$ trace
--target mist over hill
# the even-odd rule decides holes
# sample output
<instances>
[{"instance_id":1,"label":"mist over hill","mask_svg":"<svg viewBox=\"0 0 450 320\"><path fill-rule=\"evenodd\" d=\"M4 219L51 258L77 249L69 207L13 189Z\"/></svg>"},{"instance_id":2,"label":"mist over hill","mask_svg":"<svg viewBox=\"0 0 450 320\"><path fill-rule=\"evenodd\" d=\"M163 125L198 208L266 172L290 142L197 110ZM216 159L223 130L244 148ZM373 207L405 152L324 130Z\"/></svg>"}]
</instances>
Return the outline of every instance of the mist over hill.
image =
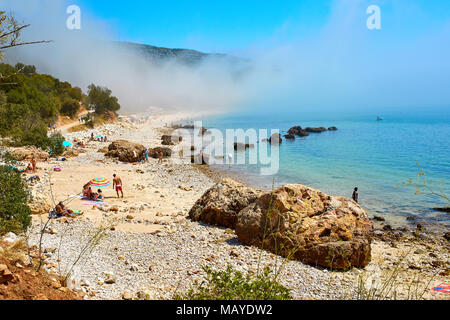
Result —
<instances>
[{"instance_id":1,"label":"mist over hill","mask_svg":"<svg viewBox=\"0 0 450 320\"><path fill-rule=\"evenodd\" d=\"M212 54L200 52L195 50L187 49L174 49L154 46L152 45L142 44L127 42L115 42L116 45L123 47L127 49L132 50L144 57L156 63L165 60L177 60L175 61L191 65L193 64L197 64L209 58L222 59L233 59L238 63L239 59L229 56L225 54Z\"/></svg>"}]
</instances>

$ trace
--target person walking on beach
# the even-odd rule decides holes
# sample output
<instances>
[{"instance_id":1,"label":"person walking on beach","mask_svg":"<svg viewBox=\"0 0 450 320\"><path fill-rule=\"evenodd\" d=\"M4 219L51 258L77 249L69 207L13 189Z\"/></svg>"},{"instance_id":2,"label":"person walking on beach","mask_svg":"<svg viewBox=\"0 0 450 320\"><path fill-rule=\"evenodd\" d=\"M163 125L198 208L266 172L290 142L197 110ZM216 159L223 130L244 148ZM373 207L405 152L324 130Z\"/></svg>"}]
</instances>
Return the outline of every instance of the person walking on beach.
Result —
<instances>
[{"instance_id":1,"label":"person walking on beach","mask_svg":"<svg viewBox=\"0 0 450 320\"><path fill-rule=\"evenodd\" d=\"M358 203L358 189L356 186L352 195L352 199L357 203Z\"/></svg>"},{"instance_id":2,"label":"person walking on beach","mask_svg":"<svg viewBox=\"0 0 450 320\"><path fill-rule=\"evenodd\" d=\"M119 190L121 193L122 198L124 197L123 192L123 184L121 178L114 174L113 177L113 189L115 189L117 194L118 199L119 197Z\"/></svg>"},{"instance_id":3,"label":"person walking on beach","mask_svg":"<svg viewBox=\"0 0 450 320\"><path fill-rule=\"evenodd\" d=\"M31 162L33 173L36 173L36 168L37 170L36 166L37 162L36 164L36 159L33 157L31 161Z\"/></svg>"},{"instance_id":4,"label":"person walking on beach","mask_svg":"<svg viewBox=\"0 0 450 320\"><path fill-rule=\"evenodd\" d=\"M163 160L162 161L163 155L162 151L161 150L158 154L158 160L159 158L158 163L158 164L162 164Z\"/></svg>"}]
</instances>

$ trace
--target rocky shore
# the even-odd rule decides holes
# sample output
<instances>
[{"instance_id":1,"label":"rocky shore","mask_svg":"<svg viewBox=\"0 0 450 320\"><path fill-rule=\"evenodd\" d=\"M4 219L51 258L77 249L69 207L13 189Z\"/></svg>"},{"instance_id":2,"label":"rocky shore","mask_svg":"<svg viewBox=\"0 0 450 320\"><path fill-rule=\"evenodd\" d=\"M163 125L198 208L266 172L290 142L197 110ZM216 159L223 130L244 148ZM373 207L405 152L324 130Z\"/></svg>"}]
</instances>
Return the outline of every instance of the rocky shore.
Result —
<instances>
[{"instance_id":1,"label":"rocky shore","mask_svg":"<svg viewBox=\"0 0 450 320\"><path fill-rule=\"evenodd\" d=\"M363 299L365 290L380 288L395 275L395 281L385 297L401 299L449 299L448 295L430 290L448 279L449 241L442 236L414 230L400 230L385 228L377 221L373 221L374 231L364 229L370 239L371 255L359 267L338 271L304 263L301 259L289 260L272 252L260 250L257 243L243 241L230 210L228 218L220 220L201 210L207 203L201 203L202 196L220 183L225 174L210 170L207 166L184 164L178 156L165 159L162 164L151 157L147 163L123 163L116 157L104 157L111 142L89 142L84 150L66 161L49 160L38 164L41 181L32 186L37 208L51 205L51 193L56 201L70 199L67 206L84 212L83 216L74 219L64 218L51 221L43 238L46 260L45 268L51 273L60 274L70 269L90 240L99 235L97 242L84 253L74 267L68 286L82 291L85 299L171 299L175 293L185 292L194 280L203 278L202 266L207 265L223 270L228 264L243 272L268 267L280 272L278 280L290 289L295 299ZM159 116L146 124L137 126L125 119L115 124L108 124L90 131L64 134L69 141L87 139L91 134L107 136L109 141L123 140L153 148L167 146L167 140L160 137L171 133L171 129L163 126L180 116ZM106 204L99 206L85 205L76 197L85 183L96 176L112 179L112 173L118 174L124 182L125 199L118 199L112 188L104 190ZM28 240L31 245L38 245L41 227L46 220L46 215L35 215ZM248 203L242 203L242 210L264 191L249 194ZM341 230L338 237L345 238L345 230ZM325 229L323 234L332 237L334 228L329 235ZM54 172L55 167L61 168L61 172ZM317 199L325 200L318 192ZM306 190L294 189L301 194Z\"/></svg>"}]
</instances>

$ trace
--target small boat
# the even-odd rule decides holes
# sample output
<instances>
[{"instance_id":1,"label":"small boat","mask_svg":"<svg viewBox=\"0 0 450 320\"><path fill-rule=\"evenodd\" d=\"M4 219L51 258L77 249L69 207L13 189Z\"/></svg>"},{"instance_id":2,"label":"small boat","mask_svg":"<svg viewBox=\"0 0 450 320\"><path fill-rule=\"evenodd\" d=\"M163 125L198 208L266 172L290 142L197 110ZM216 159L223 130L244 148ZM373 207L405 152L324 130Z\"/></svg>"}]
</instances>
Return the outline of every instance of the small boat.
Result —
<instances>
[{"instance_id":1,"label":"small boat","mask_svg":"<svg viewBox=\"0 0 450 320\"><path fill-rule=\"evenodd\" d=\"M377 121L381 121L384 119L379 116L377 116Z\"/></svg>"}]
</instances>

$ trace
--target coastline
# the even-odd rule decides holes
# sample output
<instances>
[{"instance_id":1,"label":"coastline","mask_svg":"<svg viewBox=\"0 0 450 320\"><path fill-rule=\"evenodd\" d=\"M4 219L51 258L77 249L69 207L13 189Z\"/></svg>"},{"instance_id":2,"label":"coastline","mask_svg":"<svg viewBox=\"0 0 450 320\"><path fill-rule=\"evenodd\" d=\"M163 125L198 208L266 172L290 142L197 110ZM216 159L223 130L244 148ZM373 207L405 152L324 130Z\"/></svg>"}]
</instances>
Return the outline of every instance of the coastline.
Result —
<instances>
[{"instance_id":1,"label":"coastline","mask_svg":"<svg viewBox=\"0 0 450 320\"><path fill-rule=\"evenodd\" d=\"M74 269L73 287L83 291L86 299L121 299L126 290L134 294L143 290L150 290L152 299L171 299L174 293L186 290L193 281L203 279L202 265L210 264L223 270L228 263L240 271L255 270L259 265L273 267L279 265L282 258L239 243L232 230L190 221L187 217L187 213L195 202L205 191L226 176L245 184L245 177L237 176L230 172L221 171L205 166L181 164L177 159L166 160L161 166L153 159L147 164L123 164L108 158L96 151L105 147L109 143L93 143L84 153L63 163L56 161L40 164L40 173L44 181L32 188L46 194L51 182L57 199L77 194L86 180L97 174L109 176L116 171L123 178L127 195L125 200L115 198L112 190L107 192L107 205L100 207L87 207L75 200L68 205L73 209L84 208L85 214L79 218L54 220L50 227L53 232L44 235L44 248L48 248L46 270L57 273L61 263L69 264L76 257L81 245L89 239L89 234L101 226L115 225L106 229L106 236L84 261ZM445 281L448 275L448 265L440 266L436 261L448 261L448 246L441 239L425 236L417 239L408 231L398 235L399 229L375 233L372 245L372 262L364 270L354 269L344 272L336 272L304 264L299 261L287 261L280 276L280 282L290 288L295 299L343 299L356 298L357 281L361 276L382 277L392 271L404 253L415 249L406 260L399 262L403 273L400 278L410 281L418 271L423 273L422 285L426 286L430 277L435 277L430 285ZM170 128L162 126L180 116L166 115L142 126L136 126L127 120L115 125L109 125L86 132L69 134L70 138L87 137L93 132L108 135L110 141L120 138L139 143L145 140L145 145L160 146L160 134L170 132ZM40 226L46 216L34 216L30 242L37 244ZM445 295L427 289L426 299L446 299ZM106 273L113 273L117 278L113 284L105 283ZM51 171L56 166L61 166L63 170L59 174ZM64 248L64 252L49 254L60 246ZM428 255L429 248L433 248L435 257Z\"/></svg>"}]
</instances>

